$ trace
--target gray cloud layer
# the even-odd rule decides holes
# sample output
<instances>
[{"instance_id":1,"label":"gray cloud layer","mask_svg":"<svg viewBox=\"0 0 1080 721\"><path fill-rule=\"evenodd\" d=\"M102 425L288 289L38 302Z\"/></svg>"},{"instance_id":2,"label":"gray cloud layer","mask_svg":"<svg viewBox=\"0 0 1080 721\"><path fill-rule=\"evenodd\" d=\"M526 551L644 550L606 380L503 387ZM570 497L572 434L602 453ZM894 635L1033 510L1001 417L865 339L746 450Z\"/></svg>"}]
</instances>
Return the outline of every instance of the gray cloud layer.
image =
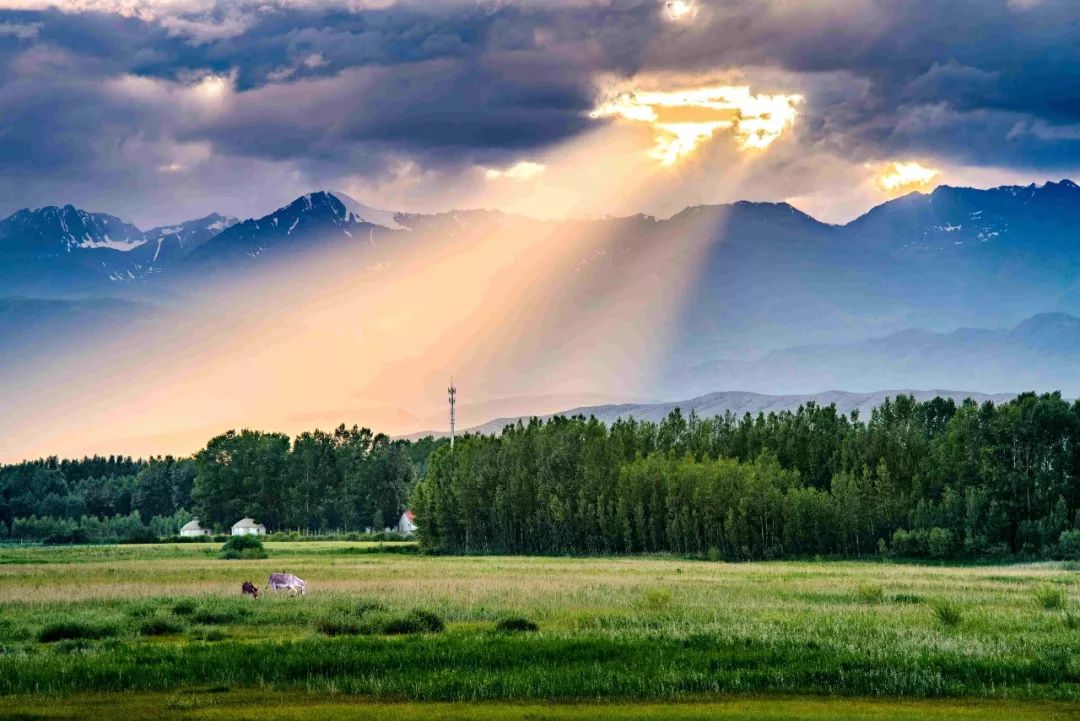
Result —
<instances>
[{"instance_id":1,"label":"gray cloud layer","mask_svg":"<svg viewBox=\"0 0 1080 721\"><path fill-rule=\"evenodd\" d=\"M915 154L963 164L1057 171L1080 165L1080 7L1073 1L866 0L741 0L701 3L692 22L672 23L658 0L439 2L208 2L149 4L136 13L118 14L103 0L96 11L66 11L62 6L0 11L0 213L23 206L75 200L143 221L170 220L213 209L244 213L257 205L349 176L381 176L403 161L444 171L479 163L499 165L580 135L602 121L587 118L597 98L599 75L714 74L735 70L773 85L760 90L805 94L797 134L805 153L825 153L859 161ZM223 97L216 96L208 74L228 78Z\"/></svg>"}]
</instances>

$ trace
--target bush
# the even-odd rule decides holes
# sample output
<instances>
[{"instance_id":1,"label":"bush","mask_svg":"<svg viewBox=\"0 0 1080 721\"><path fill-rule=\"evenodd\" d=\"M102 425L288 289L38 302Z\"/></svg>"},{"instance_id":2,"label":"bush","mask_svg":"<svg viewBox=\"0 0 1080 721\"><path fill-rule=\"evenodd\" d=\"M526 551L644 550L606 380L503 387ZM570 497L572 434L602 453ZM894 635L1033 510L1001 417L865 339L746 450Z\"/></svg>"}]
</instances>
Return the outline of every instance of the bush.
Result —
<instances>
[{"instance_id":1,"label":"bush","mask_svg":"<svg viewBox=\"0 0 1080 721\"><path fill-rule=\"evenodd\" d=\"M951 555L954 545L954 540L952 530L936 527L929 530L927 537L927 550L930 557L937 559L944 559Z\"/></svg>"},{"instance_id":2,"label":"bush","mask_svg":"<svg viewBox=\"0 0 1080 721\"><path fill-rule=\"evenodd\" d=\"M862 603L871 604L876 604L881 603L884 599L884 591L882 587L877 585L866 584L859 587L856 593L857 597Z\"/></svg>"},{"instance_id":3,"label":"bush","mask_svg":"<svg viewBox=\"0 0 1080 721\"><path fill-rule=\"evenodd\" d=\"M1063 616L1063 623L1066 629L1071 630L1075 630L1080 629L1080 617L1070 612L1066 612Z\"/></svg>"},{"instance_id":4,"label":"bush","mask_svg":"<svg viewBox=\"0 0 1080 721\"><path fill-rule=\"evenodd\" d=\"M935 618L945 627L952 628L959 626L963 619L963 613L961 607L957 604L951 601L945 600L941 600L934 603L932 607Z\"/></svg>"},{"instance_id":5,"label":"bush","mask_svg":"<svg viewBox=\"0 0 1080 721\"><path fill-rule=\"evenodd\" d=\"M183 624L174 619L166 617L155 617L144 622L140 628L140 634L144 636L158 636L180 634L184 629Z\"/></svg>"},{"instance_id":6,"label":"bush","mask_svg":"<svg viewBox=\"0 0 1080 721\"><path fill-rule=\"evenodd\" d=\"M55 532L48 535L42 541L44 545L61 545L86 544L90 542L89 534L83 529L79 528L75 529Z\"/></svg>"},{"instance_id":7,"label":"bush","mask_svg":"<svg viewBox=\"0 0 1080 721\"><path fill-rule=\"evenodd\" d=\"M227 560L235 560L240 559L245 560L264 559L268 557L261 540L252 534L242 536L231 536L223 545L220 557Z\"/></svg>"},{"instance_id":8,"label":"bush","mask_svg":"<svg viewBox=\"0 0 1080 721\"><path fill-rule=\"evenodd\" d=\"M39 632L38 640L44 643L77 639L98 639L116 636L118 632L116 628L112 626L71 621L62 621L49 624Z\"/></svg>"},{"instance_id":9,"label":"bush","mask_svg":"<svg viewBox=\"0 0 1080 721\"><path fill-rule=\"evenodd\" d=\"M1058 544L1061 557L1066 560L1076 561L1080 561L1080 529L1063 531L1060 535Z\"/></svg>"},{"instance_id":10,"label":"bush","mask_svg":"<svg viewBox=\"0 0 1080 721\"><path fill-rule=\"evenodd\" d=\"M415 609L402 616L392 617L386 620L382 627L382 633L389 635L399 635L421 633L439 633L445 629L445 623L442 618L431 612L420 609Z\"/></svg>"},{"instance_id":11,"label":"bush","mask_svg":"<svg viewBox=\"0 0 1080 721\"><path fill-rule=\"evenodd\" d=\"M1045 584L1035 589L1035 597L1038 604L1043 608L1049 610L1057 610L1064 607L1066 600L1066 594L1064 588L1056 585L1049 584Z\"/></svg>"},{"instance_id":12,"label":"bush","mask_svg":"<svg viewBox=\"0 0 1080 721\"><path fill-rule=\"evenodd\" d=\"M925 530L920 530L908 531L904 529L897 529L893 534L891 546L893 554L900 557L914 557L927 555L927 534Z\"/></svg>"},{"instance_id":13,"label":"bush","mask_svg":"<svg viewBox=\"0 0 1080 721\"><path fill-rule=\"evenodd\" d=\"M499 620L496 624L496 630L504 632L534 632L539 630L539 625L528 619L521 617L508 617Z\"/></svg>"}]
</instances>

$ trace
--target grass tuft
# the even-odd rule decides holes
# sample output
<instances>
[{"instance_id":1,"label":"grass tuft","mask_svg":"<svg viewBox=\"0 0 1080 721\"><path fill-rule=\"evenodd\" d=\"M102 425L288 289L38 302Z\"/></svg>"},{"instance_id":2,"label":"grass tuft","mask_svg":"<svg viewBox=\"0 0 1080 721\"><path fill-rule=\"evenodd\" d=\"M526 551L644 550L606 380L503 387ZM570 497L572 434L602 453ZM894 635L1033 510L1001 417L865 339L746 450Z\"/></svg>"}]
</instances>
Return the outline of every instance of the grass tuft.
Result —
<instances>
[{"instance_id":1,"label":"grass tuft","mask_svg":"<svg viewBox=\"0 0 1080 721\"><path fill-rule=\"evenodd\" d=\"M1047 610L1058 610L1064 607L1066 600L1066 594L1064 588L1058 585L1049 584L1045 584L1035 588L1035 598L1038 605Z\"/></svg>"},{"instance_id":2,"label":"grass tuft","mask_svg":"<svg viewBox=\"0 0 1080 721\"><path fill-rule=\"evenodd\" d=\"M859 601L865 604L878 604L882 602L885 596L883 587L879 585L869 584L863 584L857 590L856 595Z\"/></svg>"},{"instance_id":3,"label":"grass tuft","mask_svg":"<svg viewBox=\"0 0 1080 721\"><path fill-rule=\"evenodd\" d=\"M893 603L910 604L915 605L924 603L925 599L921 596L917 594L905 593L901 593L899 594L894 594L889 598Z\"/></svg>"},{"instance_id":4,"label":"grass tuft","mask_svg":"<svg viewBox=\"0 0 1080 721\"><path fill-rule=\"evenodd\" d=\"M646 607L652 610L662 610L666 609L672 605L673 598L672 594L669 590L661 588L653 588L644 592L644 603Z\"/></svg>"},{"instance_id":5,"label":"grass tuft","mask_svg":"<svg viewBox=\"0 0 1080 721\"><path fill-rule=\"evenodd\" d=\"M222 641L228 638L229 634L223 629L213 626L204 626L194 628L191 633L192 638L203 641L212 642Z\"/></svg>"},{"instance_id":6,"label":"grass tuft","mask_svg":"<svg viewBox=\"0 0 1080 721\"><path fill-rule=\"evenodd\" d=\"M360 620L344 615L338 615L330 617L324 617L317 620L315 626L318 632L330 637L346 635L357 635L371 633L370 625L364 624Z\"/></svg>"},{"instance_id":7,"label":"grass tuft","mask_svg":"<svg viewBox=\"0 0 1080 721\"><path fill-rule=\"evenodd\" d=\"M539 630L538 624L524 617L511 616L499 620L495 625L496 630L503 632L534 632Z\"/></svg>"},{"instance_id":8,"label":"grass tuft","mask_svg":"<svg viewBox=\"0 0 1080 721\"><path fill-rule=\"evenodd\" d=\"M401 635L423 633L441 633L445 628L445 621L435 613L421 609L415 609L403 615L389 618L382 624L381 633L388 635Z\"/></svg>"},{"instance_id":9,"label":"grass tuft","mask_svg":"<svg viewBox=\"0 0 1080 721\"><path fill-rule=\"evenodd\" d=\"M159 616L144 621L140 628L140 634L144 636L160 636L180 634L184 631L184 625L175 619L163 616Z\"/></svg>"},{"instance_id":10,"label":"grass tuft","mask_svg":"<svg viewBox=\"0 0 1080 721\"><path fill-rule=\"evenodd\" d=\"M114 637L118 634L118 629L114 626L98 624L93 624L75 621L59 621L47 625L38 633L38 640L44 643L50 643L64 640L87 639L98 639Z\"/></svg>"},{"instance_id":11,"label":"grass tuft","mask_svg":"<svg viewBox=\"0 0 1080 721\"><path fill-rule=\"evenodd\" d=\"M195 601L191 599L183 599L172 605L172 611L175 615L182 616L189 616L195 612L198 607Z\"/></svg>"},{"instance_id":12,"label":"grass tuft","mask_svg":"<svg viewBox=\"0 0 1080 721\"><path fill-rule=\"evenodd\" d=\"M938 600L932 604L933 613L938 622L948 628L954 628L960 625L963 620L963 612L959 604L949 600Z\"/></svg>"}]
</instances>

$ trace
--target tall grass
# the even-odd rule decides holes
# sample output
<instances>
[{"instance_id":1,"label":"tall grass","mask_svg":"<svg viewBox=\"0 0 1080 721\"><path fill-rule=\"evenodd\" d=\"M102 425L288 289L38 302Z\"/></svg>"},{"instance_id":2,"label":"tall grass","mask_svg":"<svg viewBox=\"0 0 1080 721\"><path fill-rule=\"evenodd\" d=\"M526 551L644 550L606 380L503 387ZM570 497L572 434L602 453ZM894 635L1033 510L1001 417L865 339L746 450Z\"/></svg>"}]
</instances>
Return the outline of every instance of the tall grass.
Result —
<instances>
[{"instance_id":1,"label":"tall grass","mask_svg":"<svg viewBox=\"0 0 1080 721\"><path fill-rule=\"evenodd\" d=\"M25 548L34 563L0 564L0 694L205 688L323 689L389 699L673 699L705 694L808 694L921 697L952 696L1080 699L1079 632L1068 613L1048 615L1033 600L1033 587L1061 587L1067 573L1059 566L957 568L845 562L718 564L663 557L621 558L428 557L403 554L334 554L349 544L274 544L271 561L217 559L217 547L185 546L179 556L160 547L122 548L113 560L96 547L89 559L46 560ZM296 573L310 583L306 597L263 594L257 601L240 595L240 582L283 570ZM108 635L39 641L47 626L111 629Z\"/></svg>"},{"instance_id":2,"label":"tall grass","mask_svg":"<svg viewBox=\"0 0 1080 721\"><path fill-rule=\"evenodd\" d=\"M1036 588L1035 593L1035 597L1038 604L1043 608L1047 610L1058 610L1064 607L1066 602L1066 595L1065 590L1062 586L1053 584L1043 584Z\"/></svg>"}]
</instances>

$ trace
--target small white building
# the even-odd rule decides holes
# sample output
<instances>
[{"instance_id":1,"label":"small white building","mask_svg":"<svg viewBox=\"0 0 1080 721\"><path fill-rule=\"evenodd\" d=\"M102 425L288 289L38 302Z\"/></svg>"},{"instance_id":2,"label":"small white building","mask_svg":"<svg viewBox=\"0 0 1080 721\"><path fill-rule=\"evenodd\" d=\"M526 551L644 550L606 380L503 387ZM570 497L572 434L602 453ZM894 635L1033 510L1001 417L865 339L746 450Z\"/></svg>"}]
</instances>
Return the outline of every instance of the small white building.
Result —
<instances>
[{"instance_id":1,"label":"small white building","mask_svg":"<svg viewBox=\"0 0 1080 721\"><path fill-rule=\"evenodd\" d=\"M179 529L179 535L182 537L195 537L210 536L212 532L208 529L201 528L198 518L194 518Z\"/></svg>"},{"instance_id":2,"label":"small white building","mask_svg":"<svg viewBox=\"0 0 1080 721\"><path fill-rule=\"evenodd\" d=\"M396 527L397 532L404 534L413 534L417 529L414 513L410 510L403 511L403 513Z\"/></svg>"},{"instance_id":3,"label":"small white building","mask_svg":"<svg viewBox=\"0 0 1080 721\"><path fill-rule=\"evenodd\" d=\"M242 519L232 526L231 530L231 534L235 536L250 535L266 535L266 526L255 522L253 518L248 517Z\"/></svg>"}]
</instances>

